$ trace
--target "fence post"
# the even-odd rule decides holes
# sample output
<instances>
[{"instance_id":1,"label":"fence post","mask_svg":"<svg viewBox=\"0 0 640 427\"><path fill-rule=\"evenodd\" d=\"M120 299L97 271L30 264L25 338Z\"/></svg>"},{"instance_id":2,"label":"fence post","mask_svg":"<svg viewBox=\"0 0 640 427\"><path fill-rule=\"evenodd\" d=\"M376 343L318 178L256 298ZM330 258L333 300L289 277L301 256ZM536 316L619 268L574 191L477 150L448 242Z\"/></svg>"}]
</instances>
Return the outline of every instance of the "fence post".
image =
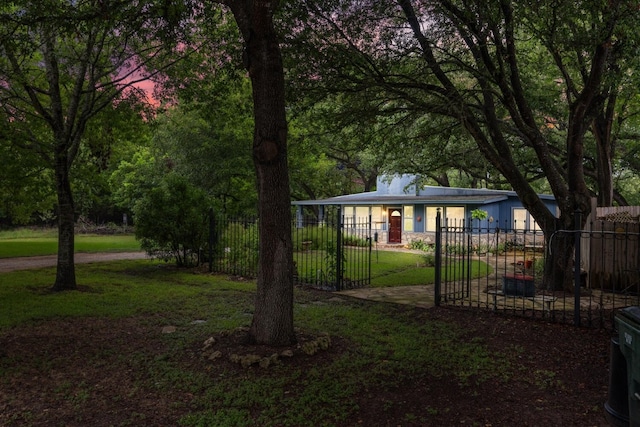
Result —
<instances>
[{"instance_id":1,"label":"fence post","mask_svg":"<svg viewBox=\"0 0 640 427\"><path fill-rule=\"evenodd\" d=\"M369 225L368 223L369 231L368 235L369 237L369 246L367 264L368 262L368 276L366 284L371 286L371 257L373 242L372 244L373 239L372 232L372 216L373 215L369 214Z\"/></svg>"},{"instance_id":2,"label":"fence post","mask_svg":"<svg viewBox=\"0 0 640 427\"><path fill-rule=\"evenodd\" d=\"M574 213L574 267L574 326L580 326L581 321L580 316L580 301L581 293L580 291L581 277L581 223L582 211L578 208Z\"/></svg>"},{"instance_id":3,"label":"fence post","mask_svg":"<svg viewBox=\"0 0 640 427\"><path fill-rule=\"evenodd\" d=\"M435 283L434 287L435 291L434 300L436 306L440 306L441 298L441 279L442 257L441 253L442 245L441 214L440 208L437 208L436 223L435 250Z\"/></svg>"},{"instance_id":4,"label":"fence post","mask_svg":"<svg viewBox=\"0 0 640 427\"><path fill-rule=\"evenodd\" d=\"M342 266L342 235L343 221L341 207L338 207L337 211L336 232L336 270L335 274L336 280L335 287L338 292L342 290L343 275Z\"/></svg>"}]
</instances>

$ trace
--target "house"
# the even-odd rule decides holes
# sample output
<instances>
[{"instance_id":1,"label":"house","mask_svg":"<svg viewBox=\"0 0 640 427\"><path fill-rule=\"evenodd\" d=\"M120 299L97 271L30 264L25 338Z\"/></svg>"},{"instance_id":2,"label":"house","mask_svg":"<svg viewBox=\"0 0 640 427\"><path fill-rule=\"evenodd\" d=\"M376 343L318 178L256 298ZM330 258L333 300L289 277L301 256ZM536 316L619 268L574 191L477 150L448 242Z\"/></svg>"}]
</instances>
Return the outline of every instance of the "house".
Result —
<instances>
[{"instance_id":1,"label":"house","mask_svg":"<svg viewBox=\"0 0 640 427\"><path fill-rule=\"evenodd\" d=\"M320 200L308 200L291 202L297 209L296 221L301 225L303 220L304 206L317 208L321 222L329 206L339 206L342 210L345 226L354 226L371 218L371 228L378 236L378 242L394 244L408 243L414 240L425 240L425 236L433 234L436 230L436 215L440 211L444 225L461 227L469 224L474 210L486 211L486 220L473 219L473 227L483 228L498 227L529 231L539 230L534 220L522 204L514 191L483 189L472 189L432 186L415 186L416 175L378 176L376 191L339 196ZM558 211L554 196L547 195L539 195L552 212Z\"/></svg>"}]
</instances>

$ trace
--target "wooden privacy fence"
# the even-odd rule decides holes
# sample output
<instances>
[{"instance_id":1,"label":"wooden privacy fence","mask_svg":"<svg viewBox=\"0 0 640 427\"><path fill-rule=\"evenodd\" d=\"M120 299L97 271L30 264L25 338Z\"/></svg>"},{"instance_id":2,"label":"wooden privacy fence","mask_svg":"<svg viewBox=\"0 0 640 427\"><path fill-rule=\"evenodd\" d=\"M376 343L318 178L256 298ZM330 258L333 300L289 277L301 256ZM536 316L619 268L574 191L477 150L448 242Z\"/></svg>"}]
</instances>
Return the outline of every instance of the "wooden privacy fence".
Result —
<instances>
[{"instance_id":1,"label":"wooden privacy fence","mask_svg":"<svg viewBox=\"0 0 640 427\"><path fill-rule=\"evenodd\" d=\"M585 231L581 240L581 266L588 273L590 288L620 293L638 292L640 277L640 206L628 207L592 207L592 213L586 223Z\"/></svg>"}]
</instances>

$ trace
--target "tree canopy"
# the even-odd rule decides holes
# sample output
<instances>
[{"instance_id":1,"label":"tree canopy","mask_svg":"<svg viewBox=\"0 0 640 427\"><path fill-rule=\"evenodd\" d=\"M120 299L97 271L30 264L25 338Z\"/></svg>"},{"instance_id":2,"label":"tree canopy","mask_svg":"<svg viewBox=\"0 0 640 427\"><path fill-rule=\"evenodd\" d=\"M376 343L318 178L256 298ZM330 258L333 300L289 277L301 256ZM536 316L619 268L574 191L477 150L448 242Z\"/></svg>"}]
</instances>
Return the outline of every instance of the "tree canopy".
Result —
<instances>
[{"instance_id":1,"label":"tree canopy","mask_svg":"<svg viewBox=\"0 0 640 427\"><path fill-rule=\"evenodd\" d=\"M75 288L73 228L76 214L92 210L110 191L120 207L129 209L169 171L214 197L219 211L237 213L258 210L260 218L261 253L257 307L251 334L256 341L285 343L292 341L290 198L322 198L353 191L358 184L369 191L380 172L416 172L441 185L512 187L548 237L557 229L580 229L595 196L601 206L638 200L639 144L637 59L639 36L635 28L640 9L630 0L585 1L376 0L361 3L348 0L302 0L285 2L225 0L206 2L162 0L141 3L117 0L20 0L0 5L0 151L15 160L0 174L2 213L18 222L55 206L59 230L58 268L54 290ZM141 114L135 106L147 96L135 83L155 79L160 108L153 114ZM541 191L554 193L560 209L559 219L537 195ZM128 140L129 157L108 162L123 140ZM567 254L548 268L567 271L571 261ZM557 253L569 254L570 240L555 239ZM128 126L145 126L143 133L127 132ZM18 198L8 197L12 188L20 189Z\"/></svg>"},{"instance_id":2,"label":"tree canopy","mask_svg":"<svg viewBox=\"0 0 640 427\"><path fill-rule=\"evenodd\" d=\"M42 166L52 171L57 197L58 231L58 260L54 290L74 289L76 285L74 262L74 236L75 206L70 177L72 166L82 148L83 139L92 120L106 108L123 99L143 95L133 84L157 75L160 66L173 62L176 57L168 42L180 35L180 13L184 10L169 1L147 2L49 0L45 1L21 0L3 4L0 9L0 103L3 120L9 123L6 141L11 146L38 156Z\"/></svg>"},{"instance_id":3,"label":"tree canopy","mask_svg":"<svg viewBox=\"0 0 640 427\"><path fill-rule=\"evenodd\" d=\"M443 2L377 1L367 5L346 1L319 2L311 0L292 4L287 12L300 31L286 33L290 72L294 93L305 93L312 103L341 94L346 99L338 113L343 121L370 123L373 118L383 116L405 131L392 141L433 151L454 138L458 154L478 149L487 162L484 167L473 168L459 155L458 169L467 171L473 178L509 183L521 196L540 223L553 223L553 213L547 212L536 199L533 183L540 179L562 202L564 211L571 212L578 207L587 212L590 195L597 195L602 204L611 204L614 194L610 171L625 128L628 136L636 133L634 128L624 126L626 119L635 115L638 106L633 97L637 93L633 75L637 37L631 28L638 12L630 2L579 2L511 2L447 1ZM450 161L440 163L444 168L456 167Z\"/></svg>"},{"instance_id":4,"label":"tree canopy","mask_svg":"<svg viewBox=\"0 0 640 427\"><path fill-rule=\"evenodd\" d=\"M470 140L489 166L485 172L497 171L517 194L548 237L556 230L581 228L582 224L574 222L576 210L588 215L592 195L596 195L601 204L610 205L613 199L613 166L619 128L638 106L632 101L637 91L633 75L639 38L633 27L640 12L632 1L580 1L531 2L456 0L436 1L380 0L365 4L343 0L326 1L304 0L290 5L287 12L293 21L289 26L301 30L285 32L295 90L318 101L341 94L354 102L345 102L340 114L350 114L354 121L385 117L410 129L441 127L455 129L452 134L460 137L456 147L464 148L460 141ZM561 208L559 218L544 205L532 183L543 178ZM570 260L567 254L548 267L567 271ZM556 240L558 253L568 254L571 242ZM366 114L350 109L350 105L367 105Z\"/></svg>"}]
</instances>

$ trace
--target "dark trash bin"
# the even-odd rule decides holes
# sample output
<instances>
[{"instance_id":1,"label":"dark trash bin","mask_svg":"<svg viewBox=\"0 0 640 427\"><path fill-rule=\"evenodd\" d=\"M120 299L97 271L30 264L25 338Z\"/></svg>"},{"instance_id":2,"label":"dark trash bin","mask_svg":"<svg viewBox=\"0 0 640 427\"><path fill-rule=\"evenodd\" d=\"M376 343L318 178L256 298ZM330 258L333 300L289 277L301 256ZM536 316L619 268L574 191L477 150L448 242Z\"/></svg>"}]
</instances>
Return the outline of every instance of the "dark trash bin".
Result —
<instances>
[{"instance_id":1,"label":"dark trash bin","mask_svg":"<svg viewBox=\"0 0 640 427\"><path fill-rule=\"evenodd\" d=\"M629 421L628 387L627 382L627 367L626 360L620 349L617 335L611 339L610 352L610 363L609 378L608 399L605 404L606 418L610 425L618 427L629 427Z\"/></svg>"},{"instance_id":2,"label":"dark trash bin","mask_svg":"<svg viewBox=\"0 0 640 427\"><path fill-rule=\"evenodd\" d=\"M632 427L640 427L640 307L635 306L625 308L619 311L616 315L616 320L619 336L619 344L621 352L626 360L628 400L629 424Z\"/></svg>"}]
</instances>

